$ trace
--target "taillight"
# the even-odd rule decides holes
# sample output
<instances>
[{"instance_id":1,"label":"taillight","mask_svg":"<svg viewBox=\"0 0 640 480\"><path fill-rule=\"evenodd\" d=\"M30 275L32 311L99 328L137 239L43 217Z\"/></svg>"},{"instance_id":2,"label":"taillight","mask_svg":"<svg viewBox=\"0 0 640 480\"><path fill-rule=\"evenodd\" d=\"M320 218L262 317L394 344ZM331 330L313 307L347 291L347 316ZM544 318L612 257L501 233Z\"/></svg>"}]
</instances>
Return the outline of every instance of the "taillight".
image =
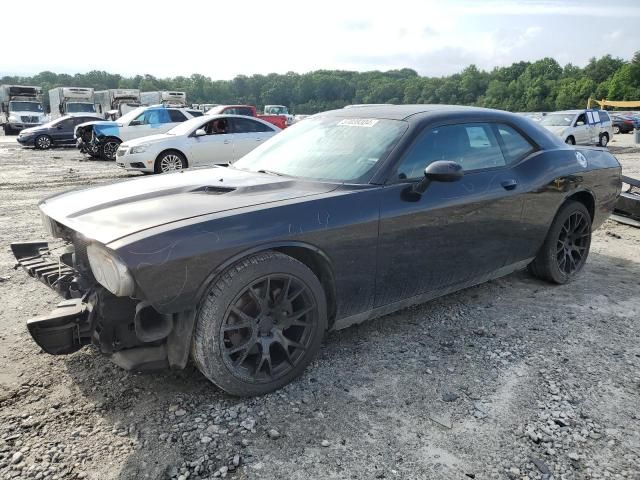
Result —
<instances>
[{"instance_id":1,"label":"taillight","mask_svg":"<svg viewBox=\"0 0 640 480\"><path fill-rule=\"evenodd\" d=\"M624 123L631 124L635 123L631 120L624 120Z\"/></svg>"}]
</instances>

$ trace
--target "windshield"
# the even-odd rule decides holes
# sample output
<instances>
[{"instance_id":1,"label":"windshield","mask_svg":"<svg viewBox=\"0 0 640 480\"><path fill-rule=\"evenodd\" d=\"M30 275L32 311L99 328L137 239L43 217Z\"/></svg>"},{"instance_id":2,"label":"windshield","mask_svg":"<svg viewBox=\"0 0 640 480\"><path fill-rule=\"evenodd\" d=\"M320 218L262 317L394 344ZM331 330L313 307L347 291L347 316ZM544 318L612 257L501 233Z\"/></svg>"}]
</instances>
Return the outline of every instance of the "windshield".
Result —
<instances>
[{"instance_id":1,"label":"windshield","mask_svg":"<svg viewBox=\"0 0 640 480\"><path fill-rule=\"evenodd\" d=\"M67 113L95 113L95 106L90 103L67 103Z\"/></svg>"},{"instance_id":2,"label":"windshield","mask_svg":"<svg viewBox=\"0 0 640 480\"><path fill-rule=\"evenodd\" d=\"M367 180L375 165L385 157L406 130L408 126L406 122L393 120L349 118L322 116L306 120L283 131L233 164L234 168L253 171L263 170L284 175L305 178L357 183Z\"/></svg>"},{"instance_id":3,"label":"windshield","mask_svg":"<svg viewBox=\"0 0 640 480\"><path fill-rule=\"evenodd\" d=\"M570 126L572 121L574 117L574 114L549 114L545 116L540 120L540 125L547 126Z\"/></svg>"},{"instance_id":4,"label":"windshield","mask_svg":"<svg viewBox=\"0 0 640 480\"><path fill-rule=\"evenodd\" d=\"M198 128L205 123L212 120L211 118L203 119L203 117L196 117L180 123L165 133L172 135L186 135Z\"/></svg>"},{"instance_id":5,"label":"windshield","mask_svg":"<svg viewBox=\"0 0 640 480\"><path fill-rule=\"evenodd\" d=\"M145 107L138 107L121 116L117 121L118 123L127 124L132 120L134 119L147 108Z\"/></svg>"},{"instance_id":6,"label":"windshield","mask_svg":"<svg viewBox=\"0 0 640 480\"><path fill-rule=\"evenodd\" d=\"M43 108L41 104L37 102L23 101L10 101L9 104L9 111L13 111L17 112L21 111L36 112L43 112Z\"/></svg>"}]
</instances>

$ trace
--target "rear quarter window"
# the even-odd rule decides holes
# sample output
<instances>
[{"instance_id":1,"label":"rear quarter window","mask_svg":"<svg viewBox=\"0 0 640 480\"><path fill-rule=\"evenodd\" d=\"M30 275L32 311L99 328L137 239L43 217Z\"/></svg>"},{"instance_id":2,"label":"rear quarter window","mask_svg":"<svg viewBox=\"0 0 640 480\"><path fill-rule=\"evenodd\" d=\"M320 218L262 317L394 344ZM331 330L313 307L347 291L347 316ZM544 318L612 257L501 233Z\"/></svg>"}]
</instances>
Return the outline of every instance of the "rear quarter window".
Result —
<instances>
[{"instance_id":1,"label":"rear quarter window","mask_svg":"<svg viewBox=\"0 0 640 480\"><path fill-rule=\"evenodd\" d=\"M501 124L497 126L498 132L503 143L504 156L507 163L513 163L523 158L535 150L534 149L533 145L516 130L508 125Z\"/></svg>"}]
</instances>

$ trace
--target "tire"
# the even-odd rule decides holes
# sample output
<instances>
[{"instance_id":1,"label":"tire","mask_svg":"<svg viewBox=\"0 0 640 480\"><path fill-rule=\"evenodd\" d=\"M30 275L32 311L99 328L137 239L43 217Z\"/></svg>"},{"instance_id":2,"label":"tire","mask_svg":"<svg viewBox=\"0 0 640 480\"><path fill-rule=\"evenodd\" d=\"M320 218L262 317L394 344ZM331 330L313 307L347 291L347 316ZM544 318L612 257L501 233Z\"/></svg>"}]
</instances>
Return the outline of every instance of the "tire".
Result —
<instances>
[{"instance_id":1,"label":"tire","mask_svg":"<svg viewBox=\"0 0 640 480\"><path fill-rule=\"evenodd\" d=\"M317 354L327 329L326 297L320 281L307 266L293 258L278 252L266 251L246 258L227 268L208 288L203 296L197 314L191 349L192 358L200 371L212 382L227 393L238 396L262 395L282 387L300 375Z\"/></svg>"},{"instance_id":2,"label":"tire","mask_svg":"<svg viewBox=\"0 0 640 480\"><path fill-rule=\"evenodd\" d=\"M616 134L620 134L621 130L619 126L615 125L613 127L613 133Z\"/></svg>"},{"instance_id":3,"label":"tire","mask_svg":"<svg viewBox=\"0 0 640 480\"><path fill-rule=\"evenodd\" d=\"M104 140L98 150L99 155L103 160L114 161L116 157L116 152L119 146L122 142L117 138L113 137L109 137Z\"/></svg>"},{"instance_id":4,"label":"tire","mask_svg":"<svg viewBox=\"0 0 640 480\"><path fill-rule=\"evenodd\" d=\"M179 152L174 150L170 150L161 153L157 158L154 165L154 169L155 173L167 173L183 169L189 167L185 156Z\"/></svg>"},{"instance_id":5,"label":"tire","mask_svg":"<svg viewBox=\"0 0 640 480\"><path fill-rule=\"evenodd\" d=\"M565 143L572 145L574 145L576 144L575 139L573 136L569 136L565 141Z\"/></svg>"},{"instance_id":6,"label":"tire","mask_svg":"<svg viewBox=\"0 0 640 480\"><path fill-rule=\"evenodd\" d=\"M52 138L47 135L39 135L34 141L34 147L37 149L42 150L46 150L52 147Z\"/></svg>"},{"instance_id":7,"label":"tire","mask_svg":"<svg viewBox=\"0 0 640 480\"><path fill-rule=\"evenodd\" d=\"M10 128L9 124L4 124L3 127L4 133L6 136L11 135L15 133L11 127Z\"/></svg>"},{"instance_id":8,"label":"tire","mask_svg":"<svg viewBox=\"0 0 640 480\"><path fill-rule=\"evenodd\" d=\"M609 142L609 137L607 133L605 133L600 135L599 140L598 146L603 147L607 147L607 146Z\"/></svg>"},{"instance_id":9,"label":"tire","mask_svg":"<svg viewBox=\"0 0 640 480\"><path fill-rule=\"evenodd\" d=\"M548 232L544 243L533 262L528 267L531 274L539 278L553 283L564 284L572 280L581 271L588 257L591 240L591 227L592 219L587 209L582 203L571 200L561 206ZM575 231L572 231L572 225L575 225Z\"/></svg>"}]
</instances>

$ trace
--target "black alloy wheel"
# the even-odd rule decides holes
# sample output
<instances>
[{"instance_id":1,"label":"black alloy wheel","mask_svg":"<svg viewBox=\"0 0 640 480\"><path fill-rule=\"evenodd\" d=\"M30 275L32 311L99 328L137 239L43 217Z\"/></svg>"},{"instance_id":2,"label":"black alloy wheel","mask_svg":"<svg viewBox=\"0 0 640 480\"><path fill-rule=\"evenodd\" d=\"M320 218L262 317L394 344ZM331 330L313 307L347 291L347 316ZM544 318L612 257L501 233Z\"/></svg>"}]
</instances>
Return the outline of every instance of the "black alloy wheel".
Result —
<instances>
[{"instance_id":1,"label":"black alloy wheel","mask_svg":"<svg viewBox=\"0 0 640 480\"><path fill-rule=\"evenodd\" d=\"M254 383L270 382L285 376L293 370L303 357L313 338L312 328L317 316L317 308L316 303L308 287L296 277L286 274L273 274L253 282L245 287L228 308L223 323L220 334L220 345L224 353L224 362L236 377L245 379Z\"/></svg>"},{"instance_id":2,"label":"black alloy wheel","mask_svg":"<svg viewBox=\"0 0 640 480\"><path fill-rule=\"evenodd\" d=\"M545 240L537 255L528 268L531 274L544 280L559 284L564 284L575 278L585 265L589 252L591 241L591 233L592 217L584 204L574 200L569 200L560 207L553 222L550 227Z\"/></svg>"},{"instance_id":3,"label":"black alloy wheel","mask_svg":"<svg viewBox=\"0 0 640 480\"><path fill-rule=\"evenodd\" d=\"M216 385L228 393L240 396L262 395L282 387L300 375L318 353L328 326L327 303L324 288L316 274L305 264L286 254L274 251L265 251L247 257L229 266L212 281L199 303L190 353L199 370Z\"/></svg>"},{"instance_id":4,"label":"black alloy wheel","mask_svg":"<svg viewBox=\"0 0 640 480\"><path fill-rule=\"evenodd\" d=\"M586 259L590 243L589 239L591 235L590 226L591 220L585 217L583 213L578 211L572 214L566 219L561 228L557 243L557 256L558 268L567 275L571 275L581 269Z\"/></svg>"}]
</instances>

